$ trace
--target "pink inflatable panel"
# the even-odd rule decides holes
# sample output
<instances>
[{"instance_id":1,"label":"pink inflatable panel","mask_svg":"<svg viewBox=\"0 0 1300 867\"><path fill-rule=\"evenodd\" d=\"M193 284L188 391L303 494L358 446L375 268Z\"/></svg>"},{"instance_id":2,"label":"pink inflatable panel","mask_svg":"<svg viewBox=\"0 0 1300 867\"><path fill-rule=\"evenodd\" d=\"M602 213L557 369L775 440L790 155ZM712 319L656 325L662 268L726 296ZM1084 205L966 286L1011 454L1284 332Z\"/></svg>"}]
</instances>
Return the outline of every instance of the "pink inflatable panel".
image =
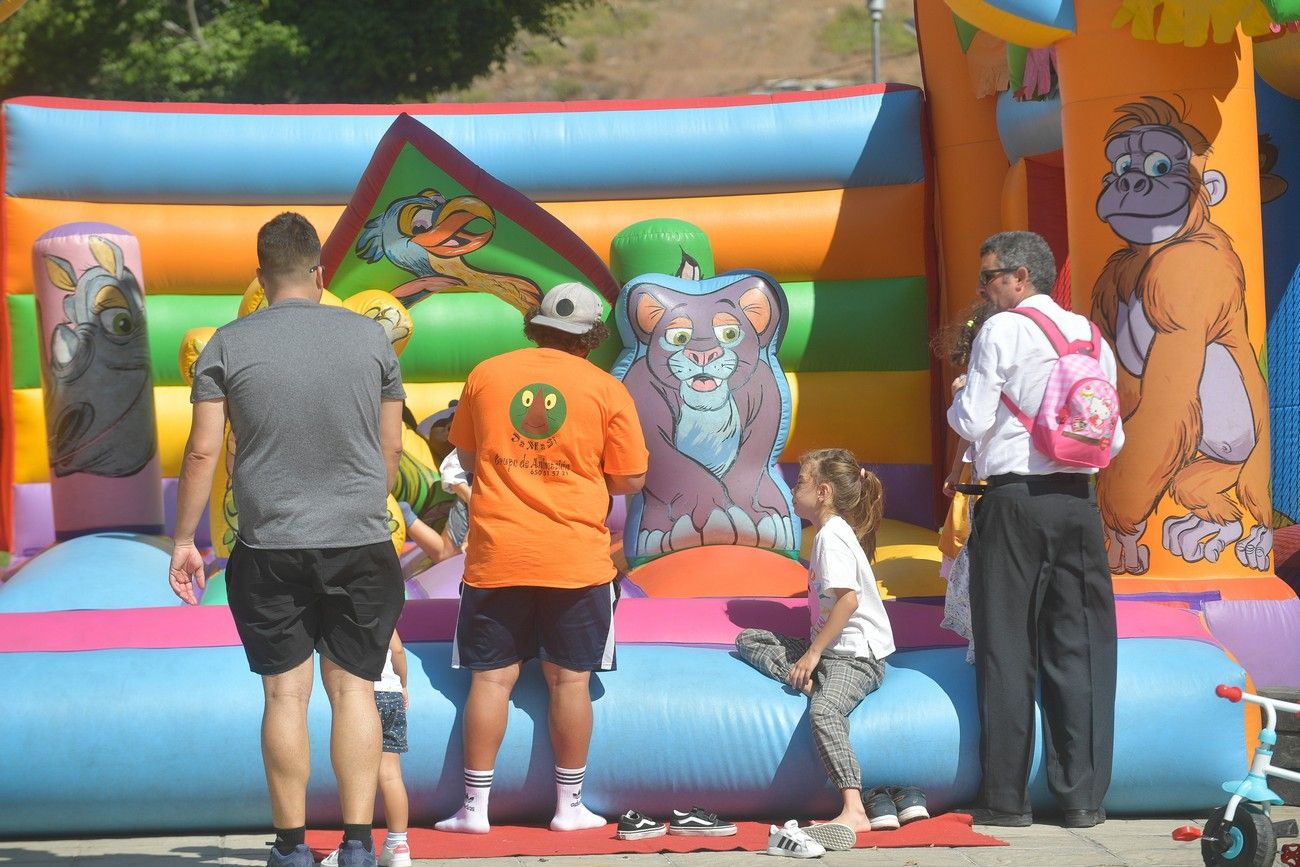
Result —
<instances>
[{"instance_id":1,"label":"pink inflatable panel","mask_svg":"<svg viewBox=\"0 0 1300 867\"><path fill-rule=\"evenodd\" d=\"M228 607L221 606L175 607L164 608L0 614L0 652L79 651L132 648L136 649L229 646L240 644ZM807 634L808 616L805 602L781 598L624 599L618 606L616 625L618 642L629 644L731 645L742 628L763 628L790 634ZM1183 610L1142 602L1118 602L1117 609L1120 638L1183 638L1215 643L1198 616ZM943 607L936 604L886 600L886 604L899 649L963 645L960 637L939 627ZM454 634L458 599L408 600L397 630L406 642L449 642Z\"/></svg>"}]
</instances>

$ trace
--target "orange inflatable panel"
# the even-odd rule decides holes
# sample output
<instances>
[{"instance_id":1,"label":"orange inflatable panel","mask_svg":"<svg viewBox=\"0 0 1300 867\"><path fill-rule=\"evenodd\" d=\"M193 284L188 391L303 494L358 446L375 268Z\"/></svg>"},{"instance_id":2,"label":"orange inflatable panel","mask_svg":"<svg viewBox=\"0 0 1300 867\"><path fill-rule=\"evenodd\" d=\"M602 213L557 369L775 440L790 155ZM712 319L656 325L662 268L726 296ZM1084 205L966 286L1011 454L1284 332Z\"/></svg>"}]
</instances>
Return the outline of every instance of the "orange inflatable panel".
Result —
<instances>
[{"instance_id":1,"label":"orange inflatable panel","mask_svg":"<svg viewBox=\"0 0 1300 867\"><path fill-rule=\"evenodd\" d=\"M837 190L721 197L550 203L540 205L570 227L602 258L607 257L613 235L635 222L656 217L673 217L693 222L710 234L718 272L741 267L767 271L782 280L826 280L912 276L925 273L923 228L926 224L924 184L913 184ZM78 202L13 197L5 200L3 234L7 252L5 285L11 294L32 292L30 251L35 240L47 230L72 221L105 222L131 231L140 241L147 292L240 293L248 284L256 269L255 236L260 226L283 210L296 210L308 218L324 238L342 215L343 205L205 205Z\"/></svg>"},{"instance_id":2,"label":"orange inflatable panel","mask_svg":"<svg viewBox=\"0 0 1300 867\"><path fill-rule=\"evenodd\" d=\"M672 553L645 564L631 572L628 577L649 596L679 598L745 596L790 597L807 595L807 570L799 562L766 550L733 546L706 546Z\"/></svg>"}]
</instances>

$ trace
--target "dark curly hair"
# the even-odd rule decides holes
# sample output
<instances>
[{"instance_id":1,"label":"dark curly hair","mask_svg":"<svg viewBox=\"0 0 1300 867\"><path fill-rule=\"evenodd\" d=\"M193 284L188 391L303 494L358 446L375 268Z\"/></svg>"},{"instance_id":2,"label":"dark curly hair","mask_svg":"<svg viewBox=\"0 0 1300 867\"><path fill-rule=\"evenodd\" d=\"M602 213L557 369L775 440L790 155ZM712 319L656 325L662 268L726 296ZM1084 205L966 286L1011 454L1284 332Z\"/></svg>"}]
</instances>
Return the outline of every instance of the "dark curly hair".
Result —
<instances>
[{"instance_id":1,"label":"dark curly hair","mask_svg":"<svg viewBox=\"0 0 1300 867\"><path fill-rule=\"evenodd\" d=\"M544 325L536 324L532 321L540 312L540 305L533 305L525 315L523 330L524 336L542 348L554 349L584 358L607 339L610 333L604 322L598 322L585 334L574 334Z\"/></svg>"},{"instance_id":2,"label":"dark curly hair","mask_svg":"<svg viewBox=\"0 0 1300 867\"><path fill-rule=\"evenodd\" d=\"M957 321L943 325L933 337L930 344L933 352L939 357L948 359L955 367L964 367L968 364L974 339L980 328L987 319L996 312L996 307L990 302L979 300L966 309Z\"/></svg>"}]
</instances>

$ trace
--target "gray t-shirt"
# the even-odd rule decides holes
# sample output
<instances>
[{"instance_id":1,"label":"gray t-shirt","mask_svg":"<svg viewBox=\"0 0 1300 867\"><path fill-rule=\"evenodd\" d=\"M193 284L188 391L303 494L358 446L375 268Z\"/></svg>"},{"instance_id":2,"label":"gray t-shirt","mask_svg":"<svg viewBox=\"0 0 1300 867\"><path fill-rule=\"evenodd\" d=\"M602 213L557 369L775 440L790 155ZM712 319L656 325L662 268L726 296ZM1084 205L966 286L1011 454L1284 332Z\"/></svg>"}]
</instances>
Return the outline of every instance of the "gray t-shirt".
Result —
<instances>
[{"instance_id":1,"label":"gray t-shirt","mask_svg":"<svg viewBox=\"0 0 1300 867\"><path fill-rule=\"evenodd\" d=\"M333 548L372 544L388 539L386 473L379 437L380 400L405 398L398 363L382 325L346 309L291 298L218 328L197 361L191 402L225 398L236 447L232 482L241 541L250 547L280 549Z\"/></svg>"}]
</instances>

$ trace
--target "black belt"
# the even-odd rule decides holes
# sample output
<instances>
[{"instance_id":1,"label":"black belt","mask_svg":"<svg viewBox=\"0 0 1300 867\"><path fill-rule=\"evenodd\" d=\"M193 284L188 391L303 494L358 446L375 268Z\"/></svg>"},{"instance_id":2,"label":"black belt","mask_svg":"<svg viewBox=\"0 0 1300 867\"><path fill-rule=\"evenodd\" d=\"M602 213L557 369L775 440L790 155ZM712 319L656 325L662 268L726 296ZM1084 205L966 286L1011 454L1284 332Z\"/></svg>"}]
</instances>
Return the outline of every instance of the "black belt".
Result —
<instances>
[{"instance_id":1,"label":"black belt","mask_svg":"<svg viewBox=\"0 0 1300 867\"><path fill-rule=\"evenodd\" d=\"M979 496L991 489L1010 484L1024 484L1060 488L1068 488L1088 485L1092 474L1061 472L1057 473L1033 475L1010 473L990 476L983 484L953 484L954 491L970 496Z\"/></svg>"}]
</instances>

